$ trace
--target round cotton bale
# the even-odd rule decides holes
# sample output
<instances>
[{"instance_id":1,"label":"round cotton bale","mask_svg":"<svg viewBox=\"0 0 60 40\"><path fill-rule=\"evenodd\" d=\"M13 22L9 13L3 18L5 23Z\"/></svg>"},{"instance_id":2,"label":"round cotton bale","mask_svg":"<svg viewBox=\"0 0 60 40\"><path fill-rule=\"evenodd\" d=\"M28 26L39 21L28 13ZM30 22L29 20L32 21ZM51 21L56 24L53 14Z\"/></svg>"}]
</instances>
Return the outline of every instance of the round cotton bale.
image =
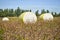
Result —
<instances>
[{"instance_id":1,"label":"round cotton bale","mask_svg":"<svg viewBox=\"0 0 60 40\"><path fill-rule=\"evenodd\" d=\"M22 13L19 17L19 19L21 19L24 23L28 24L26 23L35 23L37 20L37 18L35 14L31 12L26 12Z\"/></svg>"},{"instance_id":2,"label":"round cotton bale","mask_svg":"<svg viewBox=\"0 0 60 40\"><path fill-rule=\"evenodd\" d=\"M1 19L3 20L1 21L9 21L9 18L5 17Z\"/></svg>"},{"instance_id":3,"label":"round cotton bale","mask_svg":"<svg viewBox=\"0 0 60 40\"><path fill-rule=\"evenodd\" d=\"M46 13L41 15L40 14L40 19L41 19L45 21L52 21L53 19L53 15L50 13Z\"/></svg>"}]
</instances>

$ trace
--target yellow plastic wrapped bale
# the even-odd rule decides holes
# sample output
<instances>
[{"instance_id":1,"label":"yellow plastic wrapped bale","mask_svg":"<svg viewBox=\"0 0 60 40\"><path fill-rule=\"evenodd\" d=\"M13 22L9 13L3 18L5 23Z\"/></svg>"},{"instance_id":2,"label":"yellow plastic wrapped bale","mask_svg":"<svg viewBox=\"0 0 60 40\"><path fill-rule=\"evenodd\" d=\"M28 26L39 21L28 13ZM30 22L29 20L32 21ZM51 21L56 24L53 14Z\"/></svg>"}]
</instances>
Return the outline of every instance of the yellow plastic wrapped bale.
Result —
<instances>
[{"instance_id":1,"label":"yellow plastic wrapped bale","mask_svg":"<svg viewBox=\"0 0 60 40\"><path fill-rule=\"evenodd\" d=\"M31 12L26 12L22 13L19 17L19 19L21 19L24 23L28 24L26 23L35 23L37 20L37 18L35 14Z\"/></svg>"},{"instance_id":2,"label":"yellow plastic wrapped bale","mask_svg":"<svg viewBox=\"0 0 60 40\"><path fill-rule=\"evenodd\" d=\"M47 13L40 15L39 18L45 21L49 21L53 20L53 15L50 13Z\"/></svg>"},{"instance_id":3,"label":"yellow plastic wrapped bale","mask_svg":"<svg viewBox=\"0 0 60 40\"><path fill-rule=\"evenodd\" d=\"M3 19L2 17L2 21L9 21L9 18L8 17L4 17Z\"/></svg>"}]
</instances>

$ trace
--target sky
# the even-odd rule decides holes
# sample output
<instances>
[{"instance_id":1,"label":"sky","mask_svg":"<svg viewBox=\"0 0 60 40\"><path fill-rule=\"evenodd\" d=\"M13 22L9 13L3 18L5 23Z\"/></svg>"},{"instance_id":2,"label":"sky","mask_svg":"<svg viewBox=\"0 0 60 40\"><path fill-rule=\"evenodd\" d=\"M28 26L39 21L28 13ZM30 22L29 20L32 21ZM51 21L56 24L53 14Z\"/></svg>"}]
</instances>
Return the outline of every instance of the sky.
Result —
<instances>
[{"instance_id":1,"label":"sky","mask_svg":"<svg viewBox=\"0 0 60 40\"><path fill-rule=\"evenodd\" d=\"M60 0L0 0L0 9L7 9L5 8L12 9L10 8L16 9L17 7L21 7L19 8L26 10L24 9L30 10L30 9L34 12L37 10L39 10L40 13L42 9L49 10L50 12L54 11L52 12L60 12Z\"/></svg>"}]
</instances>

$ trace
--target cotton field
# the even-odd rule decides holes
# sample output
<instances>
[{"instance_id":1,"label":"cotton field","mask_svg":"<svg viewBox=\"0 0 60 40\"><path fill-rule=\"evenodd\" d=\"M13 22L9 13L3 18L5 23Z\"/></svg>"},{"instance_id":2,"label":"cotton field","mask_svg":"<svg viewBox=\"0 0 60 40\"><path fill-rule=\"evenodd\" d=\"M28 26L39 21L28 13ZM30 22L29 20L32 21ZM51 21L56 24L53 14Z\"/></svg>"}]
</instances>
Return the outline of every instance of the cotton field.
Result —
<instances>
[{"instance_id":1,"label":"cotton field","mask_svg":"<svg viewBox=\"0 0 60 40\"><path fill-rule=\"evenodd\" d=\"M60 40L60 17L54 17L54 20L53 21L49 21L45 22L43 20L37 19L36 23L34 24L26 24L28 25L24 24L24 21L23 23L19 20L21 19L16 18L18 17L14 18L10 17L10 19L8 19L12 21L8 21L5 22L1 20L0 21L0 35L1 33L0 38L2 40L21 40L19 39L24 40ZM14 19L15 20L13 20L13 19ZM18 19L18 20L17 21L17 19ZM11 19L12 19L12 20L11 20Z\"/></svg>"},{"instance_id":2,"label":"cotton field","mask_svg":"<svg viewBox=\"0 0 60 40\"><path fill-rule=\"evenodd\" d=\"M32 12L26 12L22 13L19 17L4 17L0 18L0 40L60 40L60 17L53 17L52 14L48 13L43 14L38 17ZM2 19L2 20L1 21L1 19ZM42 20L41 21L41 19L42 19ZM54 21L51 21L52 20ZM46 22L45 23L45 21L46 21Z\"/></svg>"}]
</instances>

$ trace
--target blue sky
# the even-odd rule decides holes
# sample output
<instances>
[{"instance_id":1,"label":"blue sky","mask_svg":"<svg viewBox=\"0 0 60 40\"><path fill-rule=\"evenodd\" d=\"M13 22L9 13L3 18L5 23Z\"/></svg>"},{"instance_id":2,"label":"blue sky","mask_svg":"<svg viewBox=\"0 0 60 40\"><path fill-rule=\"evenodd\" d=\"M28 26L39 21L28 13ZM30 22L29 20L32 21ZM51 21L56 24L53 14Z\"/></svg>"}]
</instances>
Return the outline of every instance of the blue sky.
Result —
<instances>
[{"instance_id":1,"label":"blue sky","mask_svg":"<svg viewBox=\"0 0 60 40\"><path fill-rule=\"evenodd\" d=\"M34 12L37 10L41 11L43 9L49 10L50 12L54 11L52 12L60 12L60 0L0 0L0 9L12 8L15 9L19 6L21 9L30 9Z\"/></svg>"}]
</instances>

